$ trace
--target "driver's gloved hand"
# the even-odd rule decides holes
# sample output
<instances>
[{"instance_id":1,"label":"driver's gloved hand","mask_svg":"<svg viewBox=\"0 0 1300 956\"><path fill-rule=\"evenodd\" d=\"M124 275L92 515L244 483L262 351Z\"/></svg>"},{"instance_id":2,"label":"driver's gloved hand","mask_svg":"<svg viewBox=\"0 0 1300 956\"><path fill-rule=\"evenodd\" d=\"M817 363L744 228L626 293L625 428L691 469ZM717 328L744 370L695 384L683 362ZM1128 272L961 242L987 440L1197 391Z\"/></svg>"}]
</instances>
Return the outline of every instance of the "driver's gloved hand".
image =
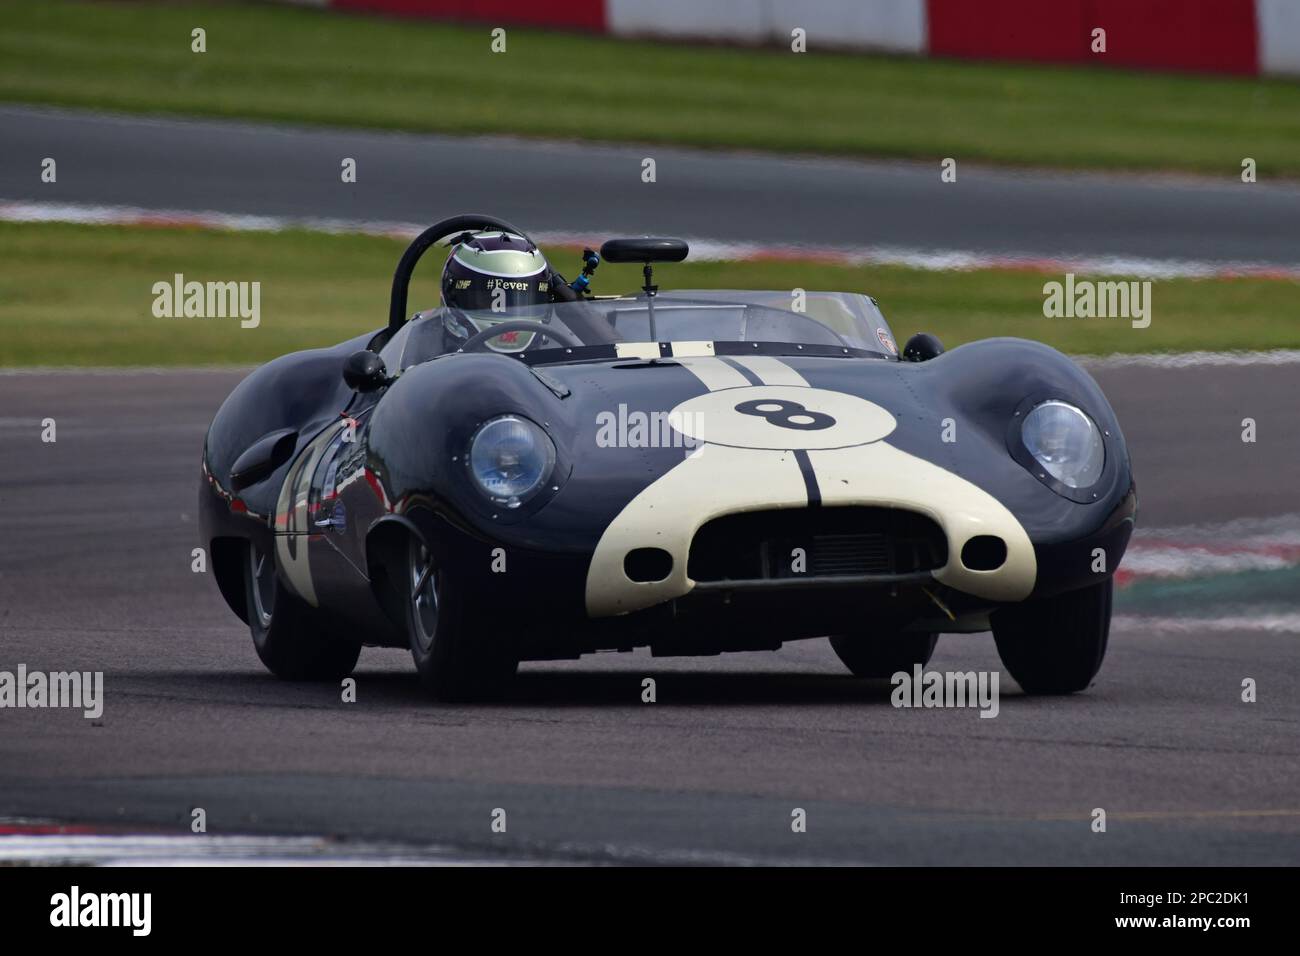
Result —
<instances>
[{"instance_id":1,"label":"driver's gloved hand","mask_svg":"<svg viewBox=\"0 0 1300 956\"><path fill-rule=\"evenodd\" d=\"M549 290L552 302L569 302L578 301L581 297L579 293L573 289L563 275L557 272L551 272L549 278Z\"/></svg>"}]
</instances>

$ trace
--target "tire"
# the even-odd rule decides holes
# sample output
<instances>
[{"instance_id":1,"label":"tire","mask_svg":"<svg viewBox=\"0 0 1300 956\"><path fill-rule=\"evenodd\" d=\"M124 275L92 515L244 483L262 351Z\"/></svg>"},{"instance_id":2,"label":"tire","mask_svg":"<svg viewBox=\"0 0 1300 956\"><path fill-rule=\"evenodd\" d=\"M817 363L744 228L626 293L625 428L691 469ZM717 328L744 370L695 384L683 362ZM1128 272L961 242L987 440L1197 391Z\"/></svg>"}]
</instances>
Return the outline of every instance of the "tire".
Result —
<instances>
[{"instance_id":1,"label":"tire","mask_svg":"<svg viewBox=\"0 0 1300 956\"><path fill-rule=\"evenodd\" d=\"M264 665L278 678L291 681L336 681L350 675L360 655L361 643L341 636L327 622L322 614L285 589L276 572L274 555L250 541L244 569L246 603L250 630L257 653Z\"/></svg>"},{"instance_id":2,"label":"tire","mask_svg":"<svg viewBox=\"0 0 1300 956\"><path fill-rule=\"evenodd\" d=\"M507 689L517 669L518 659L498 636L487 630L471 630L470 619L462 590L456 586L454 574L440 563L419 538L412 534L409 540L405 577L406 621L412 656L423 686L434 699L451 702L477 701L498 697Z\"/></svg>"},{"instance_id":3,"label":"tire","mask_svg":"<svg viewBox=\"0 0 1300 956\"><path fill-rule=\"evenodd\" d=\"M1058 695L1074 693L1088 687L1100 668L1107 646L1112 606L1113 580L1108 578L1103 583L1050 598L1007 607L994 613L991 620L995 640L1003 665L1027 694Z\"/></svg>"},{"instance_id":4,"label":"tire","mask_svg":"<svg viewBox=\"0 0 1300 956\"><path fill-rule=\"evenodd\" d=\"M923 667L930 661L939 637L933 633L897 633L883 636L864 634L830 636L830 643L837 656L857 678L888 678L900 671L911 673L917 663Z\"/></svg>"}]
</instances>

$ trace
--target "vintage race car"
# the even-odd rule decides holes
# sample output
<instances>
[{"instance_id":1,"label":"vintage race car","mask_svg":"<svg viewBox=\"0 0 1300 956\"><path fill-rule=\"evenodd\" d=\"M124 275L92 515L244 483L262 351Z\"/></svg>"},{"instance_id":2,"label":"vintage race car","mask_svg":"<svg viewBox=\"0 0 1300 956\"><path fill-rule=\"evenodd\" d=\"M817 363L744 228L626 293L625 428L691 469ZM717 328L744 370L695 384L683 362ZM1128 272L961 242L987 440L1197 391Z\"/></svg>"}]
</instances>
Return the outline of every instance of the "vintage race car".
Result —
<instances>
[{"instance_id":1,"label":"vintage race car","mask_svg":"<svg viewBox=\"0 0 1300 956\"><path fill-rule=\"evenodd\" d=\"M257 652L270 671L286 679L338 679L352 671L362 644L409 648L426 687L444 700L498 693L521 662L648 646L658 656L779 648L783 641L824 636L854 675L879 678L929 662L939 633L992 631L1003 663L1027 693L1069 693L1089 686L1107 649L1113 576L1133 529L1136 499L1129 457L1116 417L1095 381L1070 359L1047 346L1011 337L977 341L946 352L933 336L918 334L899 352L889 326L869 295L807 291L657 292L652 263L684 259L686 243L669 239L615 239L601 249L609 261L644 263L645 287L637 295L598 297L570 292L541 318L511 318L447 351L441 308L406 315L407 288L416 263L429 247L469 228L515 228L486 216L460 216L433 226L413 242L396 270L387 327L332 347L292 353L253 372L228 396L208 431L202 460L201 527L221 593L252 633ZM523 335L532 347L501 349Z\"/></svg>"}]
</instances>

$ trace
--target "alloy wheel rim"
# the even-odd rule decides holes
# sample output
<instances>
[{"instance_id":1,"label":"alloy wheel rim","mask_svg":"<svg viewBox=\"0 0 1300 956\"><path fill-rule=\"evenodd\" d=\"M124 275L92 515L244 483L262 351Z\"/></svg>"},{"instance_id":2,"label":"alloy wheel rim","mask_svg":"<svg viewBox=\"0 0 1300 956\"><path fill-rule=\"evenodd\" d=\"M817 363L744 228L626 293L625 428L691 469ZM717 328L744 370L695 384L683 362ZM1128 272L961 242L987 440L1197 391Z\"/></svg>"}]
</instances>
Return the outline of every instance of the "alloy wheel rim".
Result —
<instances>
[{"instance_id":1,"label":"alloy wheel rim","mask_svg":"<svg viewBox=\"0 0 1300 956\"><path fill-rule=\"evenodd\" d=\"M411 545L410 576L410 595L417 638L422 649L427 650L431 647L437 630L439 610L438 585L433 555L422 542L413 540Z\"/></svg>"},{"instance_id":2,"label":"alloy wheel rim","mask_svg":"<svg viewBox=\"0 0 1300 956\"><path fill-rule=\"evenodd\" d=\"M274 613L275 593L275 576L274 563L270 554L252 545L250 549L250 564L253 582L252 593L254 606L253 610L262 629L269 627Z\"/></svg>"}]
</instances>

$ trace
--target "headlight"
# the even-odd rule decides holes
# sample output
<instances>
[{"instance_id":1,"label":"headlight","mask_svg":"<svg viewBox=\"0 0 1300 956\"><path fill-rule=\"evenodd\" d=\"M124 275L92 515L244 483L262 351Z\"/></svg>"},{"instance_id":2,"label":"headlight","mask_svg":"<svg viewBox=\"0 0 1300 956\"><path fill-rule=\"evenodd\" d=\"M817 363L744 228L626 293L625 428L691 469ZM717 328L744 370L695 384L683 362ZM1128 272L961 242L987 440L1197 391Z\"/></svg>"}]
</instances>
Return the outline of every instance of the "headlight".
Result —
<instances>
[{"instance_id":1,"label":"headlight","mask_svg":"<svg viewBox=\"0 0 1300 956\"><path fill-rule=\"evenodd\" d=\"M508 508L517 508L536 493L549 477L555 464L556 452L553 442L539 426L524 418L512 415L504 415L488 421L479 428L470 442L469 464L472 477L479 490L494 502Z\"/></svg>"},{"instance_id":2,"label":"headlight","mask_svg":"<svg viewBox=\"0 0 1300 956\"><path fill-rule=\"evenodd\" d=\"M1045 471L1070 489L1084 488L1095 484L1101 476L1105 459L1105 450L1100 432L1089 416L1077 407L1058 400L1050 400L1035 406L1026 416L1021 428L1022 439L1027 450Z\"/></svg>"}]
</instances>

